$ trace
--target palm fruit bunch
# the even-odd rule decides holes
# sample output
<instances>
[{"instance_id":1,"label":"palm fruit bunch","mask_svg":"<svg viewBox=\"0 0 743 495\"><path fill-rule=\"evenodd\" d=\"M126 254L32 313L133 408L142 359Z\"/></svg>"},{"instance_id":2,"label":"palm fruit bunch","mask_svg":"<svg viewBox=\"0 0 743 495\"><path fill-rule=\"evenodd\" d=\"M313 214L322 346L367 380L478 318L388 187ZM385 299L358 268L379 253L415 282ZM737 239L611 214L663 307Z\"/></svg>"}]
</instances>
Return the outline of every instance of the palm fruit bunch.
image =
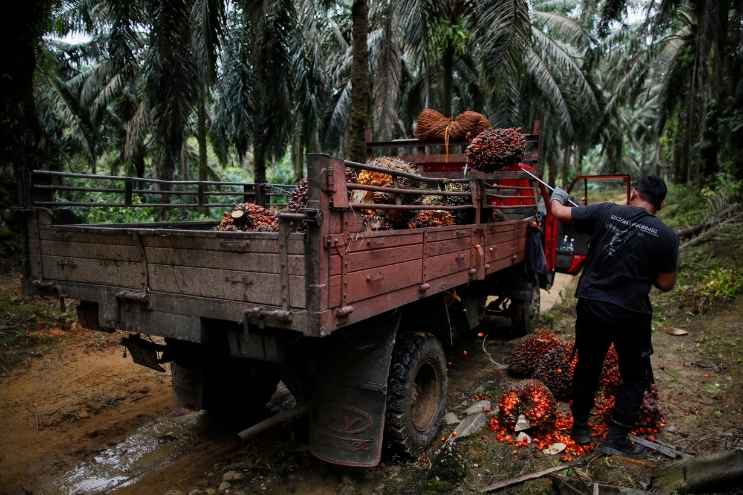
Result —
<instances>
[{"instance_id":1,"label":"palm fruit bunch","mask_svg":"<svg viewBox=\"0 0 743 495\"><path fill-rule=\"evenodd\" d=\"M474 209L468 209L466 210L455 210L453 214L454 214L456 224L463 225L473 223L475 211ZM471 196L454 196L448 195L444 197L444 205L452 206L472 205L472 200ZM470 192L470 185L466 183L455 182L445 184L445 191L450 192Z\"/></svg>"},{"instance_id":2,"label":"palm fruit bunch","mask_svg":"<svg viewBox=\"0 0 743 495\"><path fill-rule=\"evenodd\" d=\"M602 374L600 380L600 386L610 392L614 392L621 382L621 377L619 369L619 358L613 343L609 348L603 364Z\"/></svg>"},{"instance_id":3,"label":"palm fruit bunch","mask_svg":"<svg viewBox=\"0 0 743 495\"><path fill-rule=\"evenodd\" d=\"M554 333L545 330L541 330L523 339L515 345L509 358L509 370L513 375L520 376L532 376L535 371L540 358L553 349L562 346L561 342Z\"/></svg>"},{"instance_id":4,"label":"palm fruit bunch","mask_svg":"<svg viewBox=\"0 0 743 495\"><path fill-rule=\"evenodd\" d=\"M376 214L371 210L366 210L367 212L361 214L362 223L365 231L370 231L389 230L393 228L393 227L386 219L383 215Z\"/></svg>"},{"instance_id":5,"label":"palm fruit bunch","mask_svg":"<svg viewBox=\"0 0 743 495\"><path fill-rule=\"evenodd\" d=\"M222 219L216 229L219 231L243 231L274 232L278 231L278 220L276 214L265 208L253 203L242 203L235 205L231 211L225 212Z\"/></svg>"},{"instance_id":6,"label":"palm fruit bunch","mask_svg":"<svg viewBox=\"0 0 743 495\"><path fill-rule=\"evenodd\" d=\"M414 218L408 223L408 227L412 229L417 228L433 227L454 225L455 219L451 213L445 210L422 210L416 214Z\"/></svg>"},{"instance_id":7,"label":"palm fruit bunch","mask_svg":"<svg viewBox=\"0 0 743 495\"><path fill-rule=\"evenodd\" d=\"M565 401L570 400L572 393L572 385L577 359L573 352L573 345L560 345L550 350L540 358L534 373L534 378L543 382L550 390L557 400Z\"/></svg>"},{"instance_id":8,"label":"palm fruit bunch","mask_svg":"<svg viewBox=\"0 0 743 495\"><path fill-rule=\"evenodd\" d=\"M532 431L544 430L550 428L554 423L556 415L556 402L552 394L545 384L537 380L528 380L507 389L498 401L498 423L510 431L514 431L519 416L524 415L529 422Z\"/></svg>"},{"instance_id":9,"label":"palm fruit bunch","mask_svg":"<svg viewBox=\"0 0 743 495\"><path fill-rule=\"evenodd\" d=\"M307 178L302 178L299 182L289 198L288 205L287 207L289 211L298 212L306 208L309 195L309 187Z\"/></svg>"},{"instance_id":10,"label":"palm fruit bunch","mask_svg":"<svg viewBox=\"0 0 743 495\"><path fill-rule=\"evenodd\" d=\"M406 228L414 215L414 211L404 210L375 210L369 209L361 213L370 217L365 219L365 224L380 225L380 229L374 228L373 231L385 228ZM412 188L418 187L417 183L406 177L400 177L377 171L361 170L352 181L359 184L385 187ZM412 204L419 199L416 195L409 195L387 192L375 192L359 190L354 190L351 195L352 202L360 202L382 204ZM416 166L394 157L376 157L366 163L378 167L417 175L418 171ZM383 220L379 223L377 217Z\"/></svg>"},{"instance_id":11,"label":"palm fruit bunch","mask_svg":"<svg viewBox=\"0 0 743 495\"><path fill-rule=\"evenodd\" d=\"M520 128L493 128L485 130L476 136L468 146L465 151L468 167L485 172L491 172L499 169L506 165L522 161L526 141Z\"/></svg>"},{"instance_id":12,"label":"palm fruit bunch","mask_svg":"<svg viewBox=\"0 0 743 495\"><path fill-rule=\"evenodd\" d=\"M654 383L645 391L640 409L640 414L634 431L639 434L652 434L656 433L662 428L665 423L665 418L659 407L659 401L658 390Z\"/></svg>"}]
</instances>

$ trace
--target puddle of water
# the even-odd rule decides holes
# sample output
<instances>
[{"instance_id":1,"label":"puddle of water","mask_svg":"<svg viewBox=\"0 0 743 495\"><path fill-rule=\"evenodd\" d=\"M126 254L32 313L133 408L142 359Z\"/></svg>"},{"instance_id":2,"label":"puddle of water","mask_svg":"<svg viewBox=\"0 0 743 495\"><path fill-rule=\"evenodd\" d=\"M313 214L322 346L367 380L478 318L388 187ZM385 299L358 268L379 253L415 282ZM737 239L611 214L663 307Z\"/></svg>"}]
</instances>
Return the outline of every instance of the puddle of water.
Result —
<instances>
[{"instance_id":1,"label":"puddle of water","mask_svg":"<svg viewBox=\"0 0 743 495\"><path fill-rule=\"evenodd\" d=\"M173 461L184 448L193 443L194 436L198 434L201 413L192 413L177 417L164 417L141 427L121 442L96 454L92 459L81 464L64 474L43 492L74 495L106 493L116 488L126 486L135 482L145 473L162 467Z\"/></svg>"}]
</instances>

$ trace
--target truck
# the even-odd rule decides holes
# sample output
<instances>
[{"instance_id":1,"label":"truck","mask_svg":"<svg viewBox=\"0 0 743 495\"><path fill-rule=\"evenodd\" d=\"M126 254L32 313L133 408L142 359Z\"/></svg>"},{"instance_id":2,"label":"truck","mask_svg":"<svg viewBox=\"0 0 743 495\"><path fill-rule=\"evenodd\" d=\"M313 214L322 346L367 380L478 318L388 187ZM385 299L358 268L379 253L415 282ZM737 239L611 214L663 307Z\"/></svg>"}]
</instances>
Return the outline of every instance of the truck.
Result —
<instances>
[{"instance_id":1,"label":"truck","mask_svg":"<svg viewBox=\"0 0 743 495\"><path fill-rule=\"evenodd\" d=\"M539 135L527 134L529 149L520 165L490 174L467 170L465 155L449 144L445 153L432 153L433 145L409 139L369 144L370 151L385 149L420 167L417 175L315 154L307 155L308 201L300 211L280 211L278 232L224 232L215 230L216 220L105 224L81 223L74 213L79 208L201 209L234 205L234 197L271 207L289 191L280 185L208 181L174 181L36 170L19 179L25 230L24 293L75 299L80 325L91 330L128 332L122 341L136 363L164 372L164 363L171 365L173 390L180 404L232 422L257 417L281 380L309 413L309 451L318 458L338 465L368 467L379 464L384 446L414 456L436 439L447 405L447 363L443 348L493 315L508 317L515 334L529 333L538 314L540 288L550 288L555 271L577 272L588 242L577 240L569 252L558 252L558 240L566 236L542 205L549 203L549 190L520 172L521 167L533 167L539 157ZM365 229L359 212L371 209L465 211L466 222L448 226L372 231ZM455 205L405 204L373 204L353 201L357 190L412 196L458 196ZM407 178L413 187L371 186L347 180L349 170L369 170ZM535 236L543 247L546 270L539 274L529 266L528 238ZM117 197L110 202L85 199L92 192Z\"/></svg>"}]
</instances>

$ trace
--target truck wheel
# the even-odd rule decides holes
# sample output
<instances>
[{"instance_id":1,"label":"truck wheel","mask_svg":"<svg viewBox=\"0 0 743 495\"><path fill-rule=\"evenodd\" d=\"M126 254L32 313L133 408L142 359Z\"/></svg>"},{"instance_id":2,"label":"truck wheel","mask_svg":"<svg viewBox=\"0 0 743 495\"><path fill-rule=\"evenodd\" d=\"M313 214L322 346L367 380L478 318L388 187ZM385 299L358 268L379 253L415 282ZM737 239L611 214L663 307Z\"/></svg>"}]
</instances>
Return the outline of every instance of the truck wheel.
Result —
<instances>
[{"instance_id":1,"label":"truck wheel","mask_svg":"<svg viewBox=\"0 0 743 495\"><path fill-rule=\"evenodd\" d=\"M179 406L197 410L204 409L212 415L233 425L247 424L255 420L265 412L265 406L275 391L280 378L278 370L264 363L238 359L226 358L220 361L212 361L206 366L185 367L173 361L171 368L174 392Z\"/></svg>"},{"instance_id":2,"label":"truck wheel","mask_svg":"<svg viewBox=\"0 0 743 495\"><path fill-rule=\"evenodd\" d=\"M529 287L528 296L526 300L518 301L512 301L509 309L512 322L512 330L515 335L520 336L526 335L532 332L538 320L540 311L540 300L541 298L539 285L533 282Z\"/></svg>"},{"instance_id":3,"label":"truck wheel","mask_svg":"<svg viewBox=\"0 0 743 495\"><path fill-rule=\"evenodd\" d=\"M385 435L386 444L391 450L410 456L414 456L426 447L436 438L445 410L447 394L447 376L446 359L441 345L436 337L430 334L409 332L400 334L394 348L389 378Z\"/></svg>"}]
</instances>

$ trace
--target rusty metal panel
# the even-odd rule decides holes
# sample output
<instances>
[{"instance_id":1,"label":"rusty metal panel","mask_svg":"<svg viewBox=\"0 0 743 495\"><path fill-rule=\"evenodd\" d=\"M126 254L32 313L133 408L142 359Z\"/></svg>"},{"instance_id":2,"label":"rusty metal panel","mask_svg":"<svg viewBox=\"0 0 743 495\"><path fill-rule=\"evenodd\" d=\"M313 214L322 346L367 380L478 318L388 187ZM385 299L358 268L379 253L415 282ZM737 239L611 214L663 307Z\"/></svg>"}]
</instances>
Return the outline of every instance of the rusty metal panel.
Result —
<instances>
[{"instance_id":1,"label":"rusty metal panel","mask_svg":"<svg viewBox=\"0 0 743 495\"><path fill-rule=\"evenodd\" d=\"M472 238L469 234L466 236L453 239L435 242L431 242L427 239L425 251L426 257L432 256L436 256L462 250L469 249L472 244Z\"/></svg>"},{"instance_id":2,"label":"rusty metal panel","mask_svg":"<svg viewBox=\"0 0 743 495\"><path fill-rule=\"evenodd\" d=\"M347 281L347 301L351 302L365 299L420 283L422 272L422 264L420 259L356 272L347 275Z\"/></svg>"},{"instance_id":3,"label":"rusty metal panel","mask_svg":"<svg viewBox=\"0 0 743 495\"><path fill-rule=\"evenodd\" d=\"M423 280L426 282L453 273L470 270L470 250L465 250L427 258L424 261L424 275Z\"/></svg>"},{"instance_id":4,"label":"rusty metal panel","mask_svg":"<svg viewBox=\"0 0 743 495\"><path fill-rule=\"evenodd\" d=\"M99 284L133 288L145 288L146 276L143 264L138 262L54 256L42 255L43 272L46 279Z\"/></svg>"},{"instance_id":5,"label":"rusty metal panel","mask_svg":"<svg viewBox=\"0 0 743 495\"><path fill-rule=\"evenodd\" d=\"M154 264L149 264L150 272L150 283L152 290L187 295L233 300L241 300L261 304L276 305L281 299L281 283L279 274L274 274L205 268ZM304 277L290 276L290 306L302 308L305 304Z\"/></svg>"},{"instance_id":6,"label":"rusty metal panel","mask_svg":"<svg viewBox=\"0 0 743 495\"><path fill-rule=\"evenodd\" d=\"M41 250L42 254L66 257L72 257L129 261L142 261L141 251L138 246L130 245L102 244L82 242L68 242L41 240Z\"/></svg>"},{"instance_id":7,"label":"rusty metal panel","mask_svg":"<svg viewBox=\"0 0 743 495\"><path fill-rule=\"evenodd\" d=\"M235 270L251 272L280 273L280 260L278 254L268 253L236 253L195 249L180 249L147 247L146 252L147 260L151 263ZM290 275L304 275L304 255L290 255L288 265Z\"/></svg>"}]
</instances>

